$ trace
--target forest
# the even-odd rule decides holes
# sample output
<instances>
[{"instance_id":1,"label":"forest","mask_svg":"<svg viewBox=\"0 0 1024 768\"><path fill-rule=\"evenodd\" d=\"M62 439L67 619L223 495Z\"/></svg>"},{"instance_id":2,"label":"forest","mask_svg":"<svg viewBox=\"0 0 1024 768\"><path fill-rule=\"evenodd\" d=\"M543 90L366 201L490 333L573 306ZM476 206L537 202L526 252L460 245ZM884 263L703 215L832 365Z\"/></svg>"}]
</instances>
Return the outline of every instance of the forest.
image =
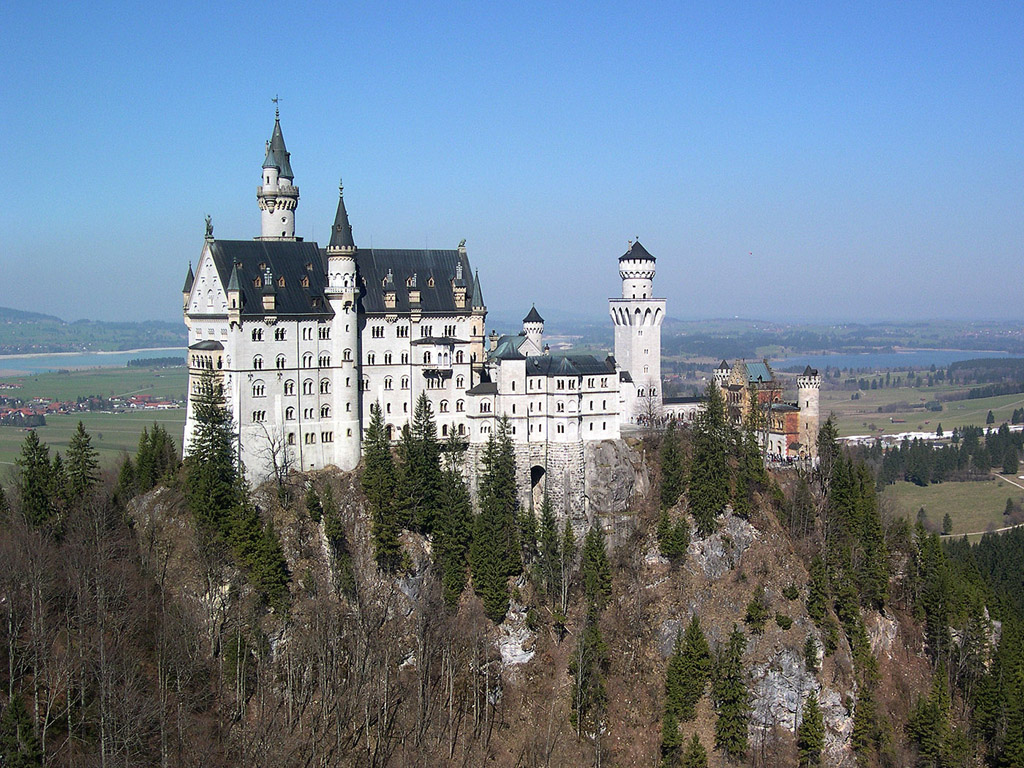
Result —
<instances>
[{"instance_id":1,"label":"forest","mask_svg":"<svg viewBox=\"0 0 1024 768\"><path fill-rule=\"evenodd\" d=\"M881 513L872 458L841 451L831 419L819 434L820 465L812 472L768 472L760 460L754 421L734 430L714 387L699 422L650 434L635 447L652 482L621 521L519 504L512 442L500 423L488 444L477 489L467 487L460 443L440 441L425 397L393 447L375 408L358 471L293 474L250 489L236 463L232 421L212 378L194 401L200 430L188 456L180 457L172 437L157 425L143 433L137 452L110 475L101 473L88 433L81 427L62 455L28 432L13 480L0 497L0 766L290 766L571 765L704 766L708 765L1017 766L1024 764L1024 589L1019 574L1024 532L985 536L978 544L949 540ZM766 669L781 658L797 670L794 710L768 710ZM886 647L876 628L892 627Z\"/></svg>"}]
</instances>

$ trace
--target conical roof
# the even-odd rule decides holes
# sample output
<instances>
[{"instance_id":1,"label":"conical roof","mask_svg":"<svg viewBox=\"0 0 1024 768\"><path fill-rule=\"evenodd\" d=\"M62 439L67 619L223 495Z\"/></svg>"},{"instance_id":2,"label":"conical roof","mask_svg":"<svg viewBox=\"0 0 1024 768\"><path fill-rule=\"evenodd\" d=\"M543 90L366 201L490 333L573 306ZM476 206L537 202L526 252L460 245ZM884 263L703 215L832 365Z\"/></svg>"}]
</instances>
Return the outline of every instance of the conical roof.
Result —
<instances>
[{"instance_id":1,"label":"conical roof","mask_svg":"<svg viewBox=\"0 0 1024 768\"><path fill-rule=\"evenodd\" d=\"M485 308L485 306L482 294L482 290L478 271L476 271L474 275L474 279L472 303L472 308Z\"/></svg>"},{"instance_id":2,"label":"conical roof","mask_svg":"<svg viewBox=\"0 0 1024 768\"><path fill-rule=\"evenodd\" d=\"M263 166L264 168L271 167L277 168L280 177L293 180L294 176L290 164L290 154L286 149L280 125L279 116L275 116L275 123L271 139L267 146L267 152Z\"/></svg>"},{"instance_id":3,"label":"conical roof","mask_svg":"<svg viewBox=\"0 0 1024 768\"><path fill-rule=\"evenodd\" d=\"M238 266L236 262L233 267L229 280L227 291L240 291L240 283L238 273Z\"/></svg>"},{"instance_id":4,"label":"conical roof","mask_svg":"<svg viewBox=\"0 0 1024 768\"><path fill-rule=\"evenodd\" d=\"M539 323L543 324L544 322L543 318L539 314L536 309L534 304L531 309L527 316L523 319L523 323Z\"/></svg>"},{"instance_id":5,"label":"conical roof","mask_svg":"<svg viewBox=\"0 0 1024 768\"><path fill-rule=\"evenodd\" d=\"M352 234L352 229L349 220L343 197L343 186L339 182L339 201L329 243L329 247L347 248L354 248L355 246Z\"/></svg>"},{"instance_id":6,"label":"conical roof","mask_svg":"<svg viewBox=\"0 0 1024 768\"><path fill-rule=\"evenodd\" d=\"M184 284L183 289L183 293L190 293L194 284L194 274L192 268L191 262L189 263L188 272Z\"/></svg>"},{"instance_id":7,"label":"conical roof","mask_svg":"<svg viewBox=\"0 0 1024 768\"><path fill-rule=\"evenodd\" d=\"M637 239L630 246L626 253L620 256L620 261L627 260L646 260L655 261L655 257L646 250Z\"/></svg>"}]
</instances>

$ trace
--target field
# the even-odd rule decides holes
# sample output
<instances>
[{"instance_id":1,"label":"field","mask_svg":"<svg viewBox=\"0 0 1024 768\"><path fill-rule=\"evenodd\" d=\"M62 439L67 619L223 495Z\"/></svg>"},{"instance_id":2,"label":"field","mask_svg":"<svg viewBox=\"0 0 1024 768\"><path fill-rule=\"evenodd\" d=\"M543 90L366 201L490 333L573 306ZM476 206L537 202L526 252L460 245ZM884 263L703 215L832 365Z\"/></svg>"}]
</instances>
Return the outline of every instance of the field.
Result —
<instances>
[{"instance_id":1,"label":"field","mask_svg":"<svg viewBox=\"0 0 1024 768\"><path fill-rule=\"evenodd\" d=\"M976 533L1006 525L1003 514L1007 498L1012 498L1018 503L1024 496L1024 488L1014 486L1005 478L993 476L992 480L971 482L946 482L922 487L906 482L899 482L884 489L882 493L883 499L894 506L897 511L912 521L916 520L918 510L923 506L930 521L940 527L947 512L953 521L953 534ZM1016 478L1009 478L1023 485L1024 481Z\"/></svg>"},{"instance_id":2,"label":"field","mask_svg":"<svg viewBox=\"0 0 1024 768\"><path fill-rule=\"evenodd\" d=\"M2 391L5 396L22 398L45 397L60 400L71 400L90 395L150 394L155 397L182 399L185 395L187 374L184 369L107 368L68 372L40 374L21 378L7 378L6 382L22 384L22 388ZM46 426L36 428L39 438L53 449L64 451L80 419L91 436L93 446L98 449L102 465L113 466L125 450L134 454L142 429L158 423L168 431L179 447L184 426L185 412L183 408L171 410L133 411L122 413L86 413L48 416ZM15 427L0 427L0 479L6 483L7 473L11 470L28 431Z\"/></svg>"}]
</instances>

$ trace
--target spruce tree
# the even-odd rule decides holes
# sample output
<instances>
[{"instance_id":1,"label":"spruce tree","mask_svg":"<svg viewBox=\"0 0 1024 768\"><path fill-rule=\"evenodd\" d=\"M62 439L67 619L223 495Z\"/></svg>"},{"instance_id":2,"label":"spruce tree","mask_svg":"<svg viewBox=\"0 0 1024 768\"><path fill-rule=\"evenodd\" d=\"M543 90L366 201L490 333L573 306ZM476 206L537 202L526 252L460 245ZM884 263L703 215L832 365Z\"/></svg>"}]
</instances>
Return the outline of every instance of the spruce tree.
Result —
<instances>
[{"instance_id":1,"label":"spruce tree","mask_svg":"<svg viewBox=\"0 0 1024 768\"><path fill-rule=\"evenodd\" d=\"M697 734L694 733L684 753L680 764L681 768L708 768L708 760L706 751Z\"/></svg>"},{"instance_id":2,"label":"spruce tree","mask_svg":"<svg viewBox=\"0 0 1024 768\"><path fill-rule=\"evenodd\" d=\"M193 395L193 412L195 428L186 463L187 472L186 497L190 511L200 526L227 536L229 525L231 511L241 504L240 479L236 462L236 437L234 433L232 417L225 404L222 385L209 371L204 373L199 383L198 392ZM139 476L139 468L136 464L136 477L139 482L139 490L146 490Z\"/></svg>"},{"instance_id":3,"label":"spruce tree","mask_svg":"<svg viewBox=\"0 0 1024 768\"><path fill-rule=\"evenodd\" d=\"M806 698L803 711L802 720L797 732L798 765L802 768L809 768L813 766L820 766L825 737L823 715L815 693L811 692Z\"/></svg>"},{"instance_id":4,"label":"spruce tree","mask_svg":"<svg viewBox=\"0 0 1024 768\"><path fill-rule=\"evenodd\" d=\"M756 589L750 602L748 603L744 620L750 627L753 634L761 634L767 621L771 614L770 608L767 602L763 586L759 585Z\"/></svg>"},{"instance_id":5,"label":"spruce tree","mask_svg":"<svg viewBox=\"0 0 1024 768\"><path fill-rule=\"evenodd\" d=\"M696 705L704 693L711 671L711 656L709 647L701 627L699 617L694 613L682 639L682 658L679 691L679 718L684 721L693 720L696 716Z\"/></svg>"},{"instance_id":6,"label":"spruce tree","mask_svg":"<svg viewBox=\"0 0 1024 768\"><path fill-rule=\"evenodd\" d=\"M35 736L31 715L28 711L20 694L15 693L8 702L0 719L0 766L7 768L31 768L43 765L43 756Z\"/></svg>"},{"instance_id":7,"label":"spruce tree","mask_svg":"<svg viewBox=\"0 0 1024 768\"><path fill-rule=\"evenodd\" d=\"M465 586L470 546L472 541L473 517L470 496L459 467L462 447L453 433L446 446L446 458L440 493L439 515L435 522L435 557L440 566L444 600L450 606L456 606Z\"/></svg>"},{"instance_id":8,"label":"spruce tree","mask_svg":"<svg viewBox=\"0 0 1024 768\"><path fill-rule=\"evenodd\" d=\"M723 750L733 760L743 756L748 748L749 695L747 687L747 678L742 659L746 646L746 637L735 625L726 645L719 654L716 666L713 693L717 718L715 724L715 747Z\"/></svg>"},{"instance_id":9,"label":"spruce tree","mask_svg":"<svg viewBox=\"0 0 1024 768\"><path fill-rule=\"evenodd\" d=\"M604 532L597 520L590 529L585 537L580 568L584 587L584 592L587 602L599 610L604 607L611 595L612 584L611 569L607 555Z\"/></svg>"},{"instance_id":10,"label":"spruce tree","mask_svg":"<svg viewBox=\"0 0 1024 768\"><path fill-rule=\"evenodd\" d=\"M683 742L683 738L679 728L679 720L673 709L666 705L663 715L662 724L661 747L661 767L668 768L678 765Z\"/></svg>"},{"instance_id":11,"label":"spruce tree","mask_svg":"<svg viewBox=\"0 0 1024 768\"><path fill-rule=\"evenodd\" d=\"M433 530L439 510L442 480L440 462L440 447L437 437L437 430L429 399L424 391L417 400L411 427L411 449L408 459L409 464L405 471L415 480L412 489L412 524L418 530L428 534Z\"/></svg>"},{"instance_id":12,"label":"spruce tree","mask_svg":"<svg viewBox=\"0 0 1024 768\"><path fill-rule=\"evenodd\" d=\"M371 532L377 566L386 573L395 573L402 565L402 549L398 538L399 530L395 508L396 474L389 441L386 433L380 405L375 402L370 406L371 416L363 446L364 467L361 479L361 485L370 507L371 515Z\"/></svg>"},{"instance_id":13,"label":"spruce tree","mask_svg":"<svg viewBox=\"0 0 1024 768\"><path fill-rule=\"evenodd\" d=\"M713 533L717 526L717 519L730 499L728 458L729 432L722 396L717 386L712 382L706 390L706 407L694 425L693 454L687 491L690 509L696 522L698 535L705 537Z\"/></svg>"},{"instance_id":14,"label":"spruce tree","mask_svg":"<svg viewBox=\"0 0 1024 768\"><path fill-rule=\"evenodd\" d=\"M323 511L321 501L312 483L310 483L307 489L305 497L305 508L308 515L311 520L316 523L320 523L323 515Z\"/></svg>"},{"instance_id":15,"label":"spruce tree","mask_svg":"<svg viewBox=\"0 0 1024 768\"><path fill-rule=\"evenodd\" d=\"M68 490L72 499L83 499L91 493L99 479L99 464L96 449L92 447L90 437L84 428L83 423L79 421L76 430L71 439L66 454L66 465L68 480Z\"/></svg>"},{"instance_id":16,"label":"spruce tree","mask_svg":"<svg viewBox=\"0 0 1024 768\"><path fill-rule=\"evenodd\" d=\"M1015 445L1009 444L1006 449L1003 462L1003 473L1009 475L1016 475L1019 470L1019 464L1018 451Z\"/></svg>"},{"instance_id":17,"label":"spruce tree","mask_svg":"<svg viewBox=\"0 0 1024 768\"><path fill-rule=\"evenodd\" d=\"M54 512L52 501L52 468L49 456L49 448L40 441L35 430L30 430L23 443L20 457L15 461L18 468L17 489L21 512L29 524L35 527L40 527L49 522Z\"/></svg>"},{"instance_id":18,"label":"spruce tree","mask_svg":"<svg viewBox=\"0 0 1024 768\"><path fill-rule=\"evenodd\" d=\"M813 635L808 633L804 647L803 654L807 671L816 674L819 670L819 656L818 645Z\"/></svg>"},{"instance_id":19,"label":"spruce tree","mask_svg":"<svg viewBox=\"0 0 1024 768\"><path fill-rule=\"evenodd\" d=\"M683 492L685 483L685 479L681 448L679 442L679 438L674 421L670 421L663 439L660 451L660 463L661 477L660 496L662 509L667 510L676 504Z\"/></svg>"},{"instance_id":20,"label":"spruce tree","mask_svg":"<svg viewBox=\"0 0 1024 768\"><path fill-rule=\"evenodd\" d=\"M810 577L807 601L807 611L812 620L819 626L825 617L829 596L828 578L824 563L820 556L816 555L812 561L810 569Z\"/></svg>"}]
</instances>

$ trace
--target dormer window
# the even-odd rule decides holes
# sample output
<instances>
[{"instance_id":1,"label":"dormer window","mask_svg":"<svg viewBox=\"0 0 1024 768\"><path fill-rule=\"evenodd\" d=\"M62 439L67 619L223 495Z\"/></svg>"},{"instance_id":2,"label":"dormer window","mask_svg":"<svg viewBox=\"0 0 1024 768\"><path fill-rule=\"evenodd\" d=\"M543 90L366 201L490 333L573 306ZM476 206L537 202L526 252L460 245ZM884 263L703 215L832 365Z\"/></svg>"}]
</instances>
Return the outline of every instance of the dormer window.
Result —
<instances>
[{"instance_id":1,"label":"dormer window","mask_svg":"<svg viewBox=\"0 0 1024 768\"><path fill-rule=\"evenodd\" d=\"M308 288L310 284L308 276L303 276L301 279L301 283L302 287L307 288ZM282 284L283 282L283 277L282 279Z\"/></svg>"},{"instance_id":2,"label":"dormer window","mask_svg":"<svg viewBox=\"0 0 1024 768\"><path fill-rule=\"evenodd\" d=\"M277 286L281 288L285 288L285 280L284 276L280 276L277 280Z\"/></svg>"},{"instance_id":3,"label":"dormer window","mask_svg":"<svg viewBox=\"0 0 1024 768\"><path fill-rule=\"evenodd\" d=\"M428 280L428 286L429 288L433 288L435 286L435 282L433 276L431 276Z\"/></svg>"},{"instance_id":4,"label":"dormer window","mask_svg":"<svg viewBox=\"0 0 1024 768\"><path fill-rule=\"evenodd\" d=\"M313 268L313 266L312 262L306 262L305 267L306 271L311 272L312 272Z\"/></svg>"},{"instance_id":5,"label":"dormer window","mask_svg":"<svg viewBox=\"0 0 1024 768\"><path fill-rule=\"evenodd\" d=\"M253 280L253 287L258 288L262 288L261 279L258 277Z\"/></svg>"}]
</instances>

